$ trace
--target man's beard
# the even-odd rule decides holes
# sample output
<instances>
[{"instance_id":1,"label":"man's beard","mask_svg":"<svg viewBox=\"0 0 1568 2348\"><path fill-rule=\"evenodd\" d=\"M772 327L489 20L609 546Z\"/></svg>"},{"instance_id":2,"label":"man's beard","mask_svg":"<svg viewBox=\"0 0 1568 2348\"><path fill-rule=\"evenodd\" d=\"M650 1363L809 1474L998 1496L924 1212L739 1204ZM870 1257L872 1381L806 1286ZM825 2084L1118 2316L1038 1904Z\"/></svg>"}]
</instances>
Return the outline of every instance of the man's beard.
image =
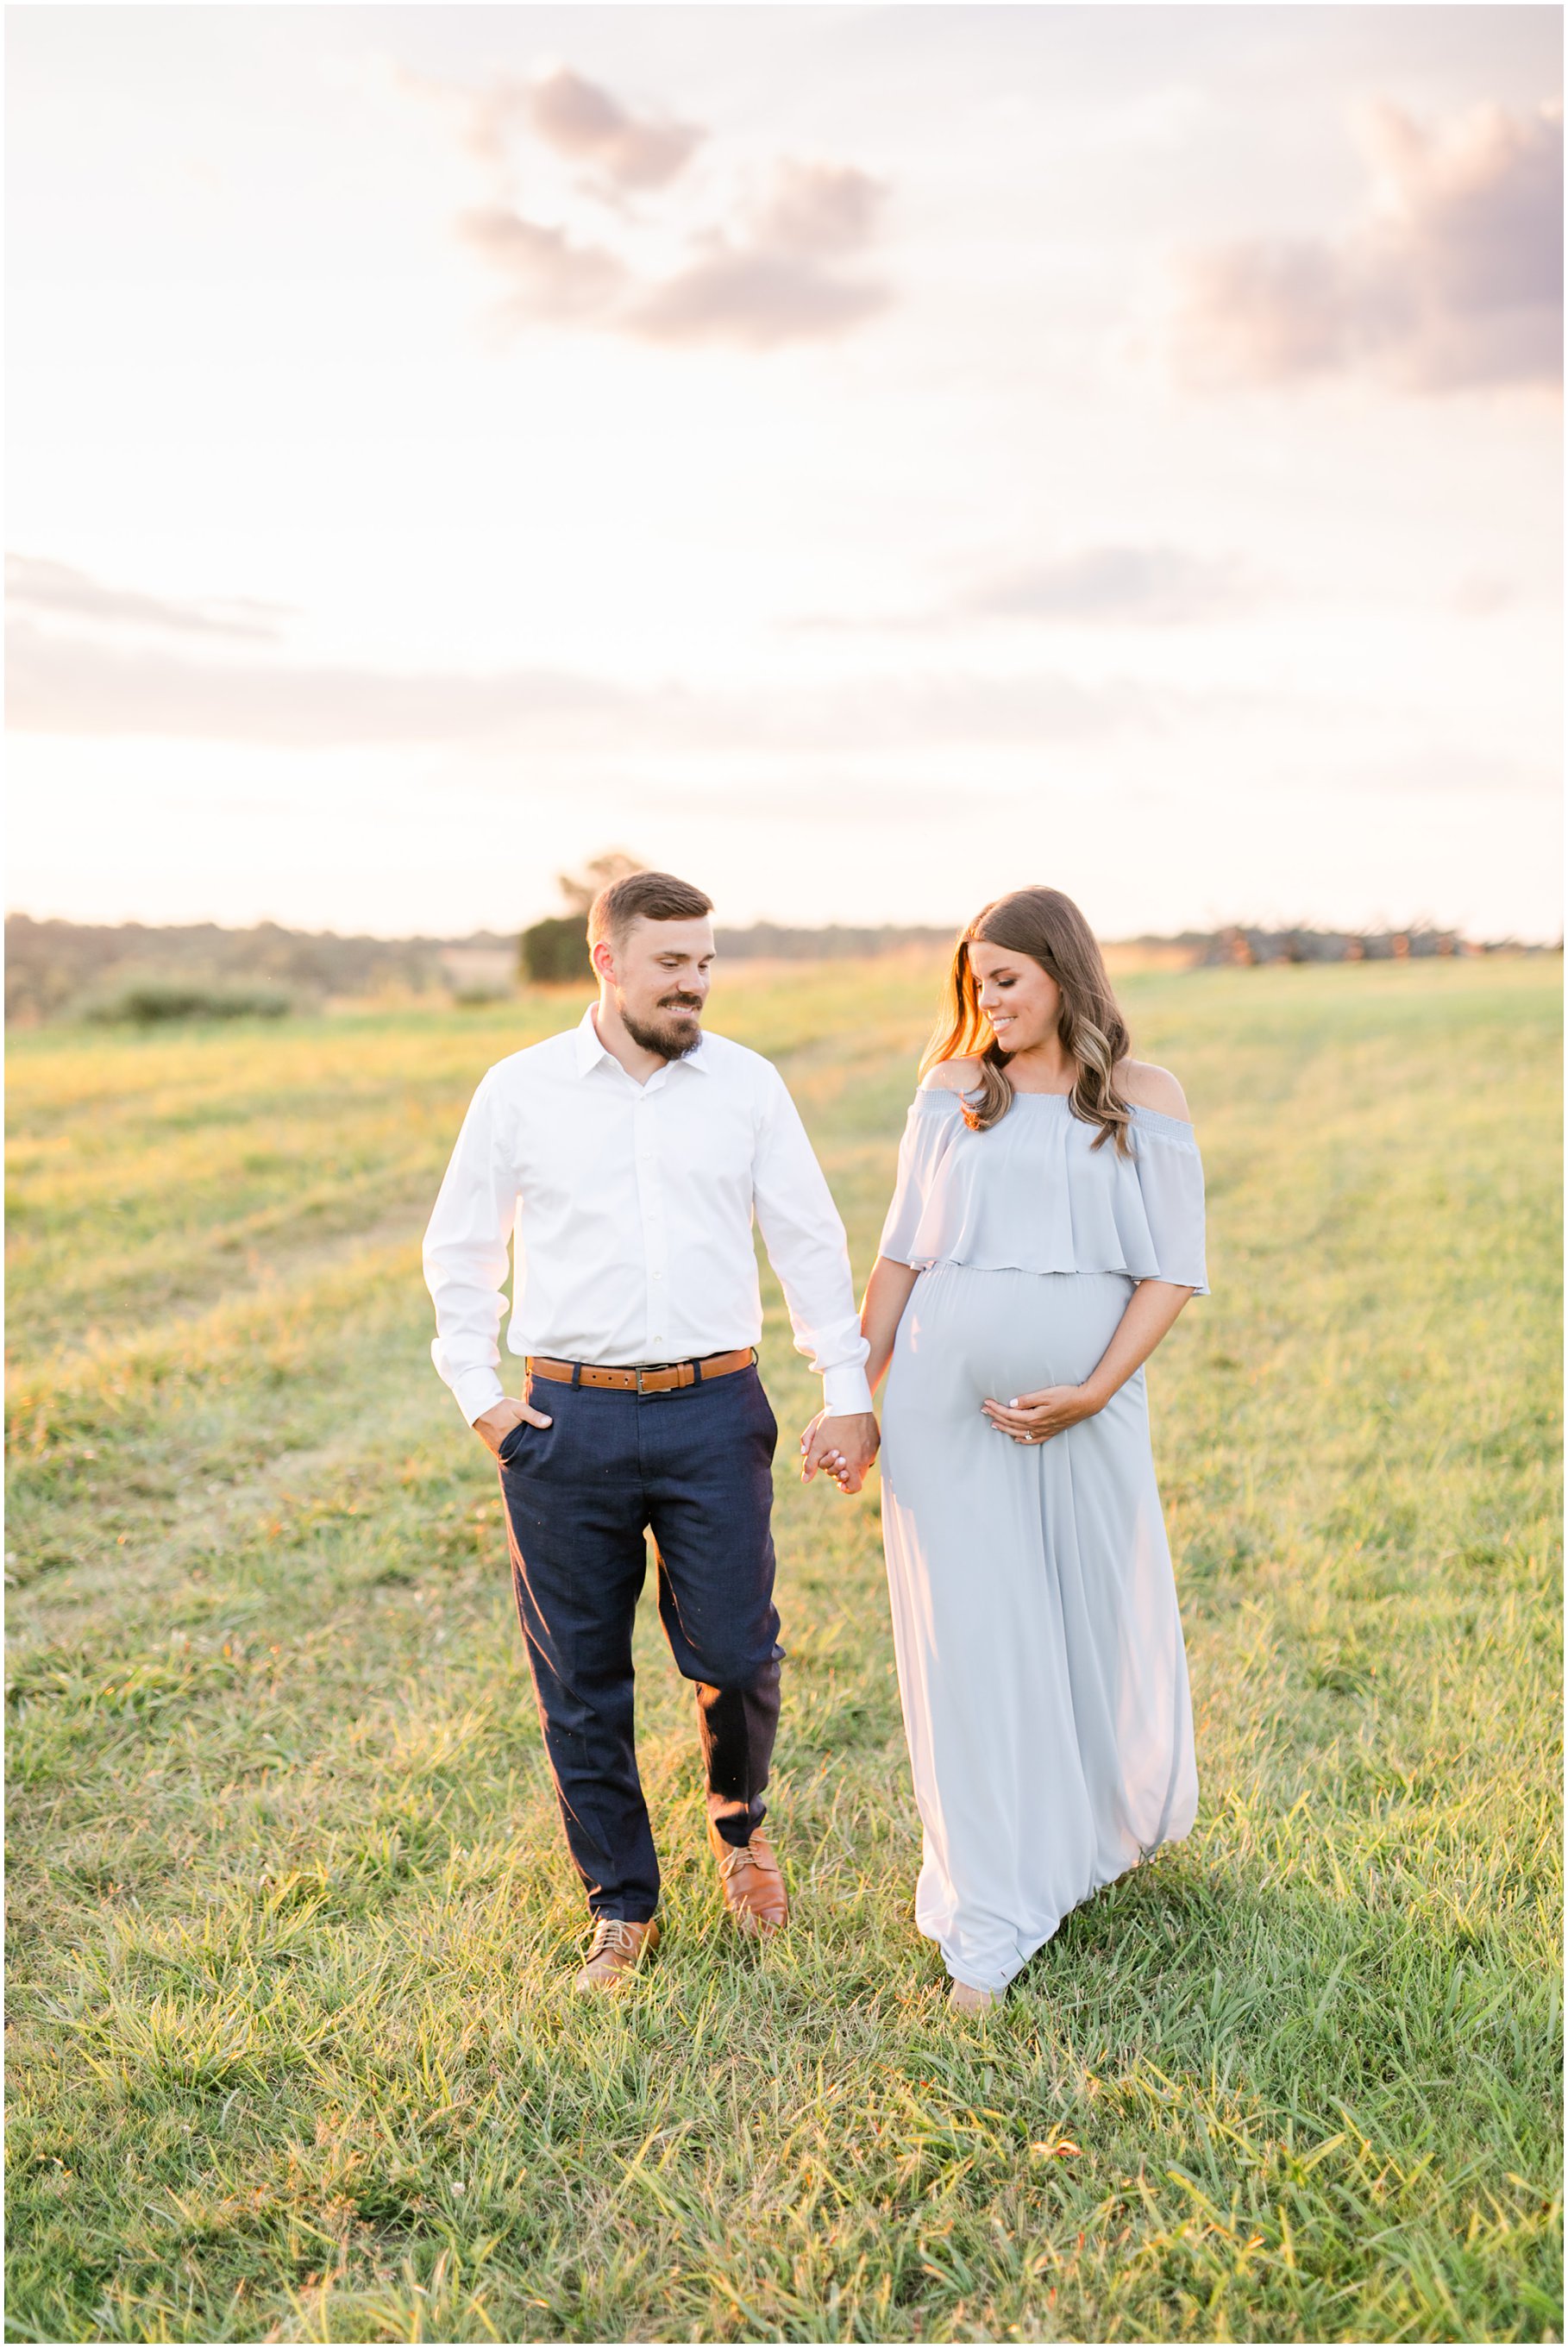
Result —
<instances>
[{"instance_id":1,"label":"man's beard","mask_svg":"<svg viewBox=\"0 0 1568 2348\"><path fill-rule=\"evenodd\" d=\"M694 1052L701 1039L700 1016L701 1002L679 996L670 1004L659 1006L661 1010L687 1010L699 1015L696 1027L676 1029L670 1025L656 1025L634 1016L626 1006L624 997L617 996L617 1007L623 1024L634 1042L642 1049L674 1063Z\"/></svg>"}]
</instances>

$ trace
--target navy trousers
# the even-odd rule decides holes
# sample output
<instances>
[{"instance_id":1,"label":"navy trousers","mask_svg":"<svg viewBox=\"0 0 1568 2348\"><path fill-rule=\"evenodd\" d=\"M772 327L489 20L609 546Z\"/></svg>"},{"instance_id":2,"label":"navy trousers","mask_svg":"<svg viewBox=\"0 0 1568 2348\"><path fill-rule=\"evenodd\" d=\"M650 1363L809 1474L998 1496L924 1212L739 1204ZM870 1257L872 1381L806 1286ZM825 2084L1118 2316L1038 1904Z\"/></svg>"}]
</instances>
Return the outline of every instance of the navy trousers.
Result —
<instances>
[{"instance_id":1,"label":"navy trousers","mask_svg":"<svg viewBox=\"0 0 1568 2348\"><path fill-rule=\"evenodd\" d=\"M777 1423L755 1367L656 1395L530 1379L525 1399L552 1420L545 1429L522 1422L503 1439L500 1458L516 1601L568 1845L594 1914L640 1921L654 1915L661 1879L634 1755L632 1634L651 1531L655 1548L659 1612L678 1670L695 1684L710 1818L727 1841L743 1843L760 1818L779 1715L780 1659L770 1519Z\"/></svg>"}]
</instances>

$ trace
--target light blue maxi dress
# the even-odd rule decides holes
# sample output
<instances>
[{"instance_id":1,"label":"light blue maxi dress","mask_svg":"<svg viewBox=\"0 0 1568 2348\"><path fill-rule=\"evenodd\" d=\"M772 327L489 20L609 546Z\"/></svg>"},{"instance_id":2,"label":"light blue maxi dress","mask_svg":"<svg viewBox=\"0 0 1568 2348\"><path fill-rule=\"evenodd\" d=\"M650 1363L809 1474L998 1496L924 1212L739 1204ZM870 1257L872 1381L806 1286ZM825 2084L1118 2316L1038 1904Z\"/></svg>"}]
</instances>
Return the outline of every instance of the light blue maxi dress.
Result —
<instances>
[{"instance_id":1,"label":"light blue maxi dress","mask_svg":"<svg viewBox=\"0 0 1568 2348\"><path fill-rule=\"evenodd\" d=\"M1100 1413L1039 1444L1021 1445L991 1426L980 1404L1088 1377L1103 1353L1140 1279L1158 1277L1206 1292L1202 1164L1190 1124L1135 1107L1129 1159L1056 1096L1019 1095L995 1128L970 1131L954 1092L922 1088L910 1109L880 1253L920 1272L898 1329L883 1400L882 1515L898 1675L923 1845L914 1912L956 1979L999 1992L1078 1904L1158 1848L1188 1834L1196 1812L1197 1779L1184 1643L1151 1450L1145 1376L1140 1367Z\"/></svg>"}]
</instances>

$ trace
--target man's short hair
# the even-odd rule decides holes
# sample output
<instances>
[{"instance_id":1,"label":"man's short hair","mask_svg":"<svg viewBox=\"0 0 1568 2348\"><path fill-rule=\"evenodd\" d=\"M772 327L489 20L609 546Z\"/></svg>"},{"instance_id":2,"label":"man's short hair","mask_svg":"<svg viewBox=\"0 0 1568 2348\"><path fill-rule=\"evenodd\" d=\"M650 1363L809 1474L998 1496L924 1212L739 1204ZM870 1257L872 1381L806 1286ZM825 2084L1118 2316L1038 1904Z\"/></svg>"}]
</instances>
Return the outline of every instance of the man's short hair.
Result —
<instances>
[{"instance_id":1,"label":"man's short hair","mask_svg":"<svg viewBox=\"0 0 1568 2348\"><path fill-rule=\"evenodd\" d=\"M635 920L668 921L695 919L713 911L712 901L698 889L665 871L637 871L610 883L594 898L588 915L587 939L590 949L607 937L613 944L619 944Z\"/></svg>"}]
</instances>

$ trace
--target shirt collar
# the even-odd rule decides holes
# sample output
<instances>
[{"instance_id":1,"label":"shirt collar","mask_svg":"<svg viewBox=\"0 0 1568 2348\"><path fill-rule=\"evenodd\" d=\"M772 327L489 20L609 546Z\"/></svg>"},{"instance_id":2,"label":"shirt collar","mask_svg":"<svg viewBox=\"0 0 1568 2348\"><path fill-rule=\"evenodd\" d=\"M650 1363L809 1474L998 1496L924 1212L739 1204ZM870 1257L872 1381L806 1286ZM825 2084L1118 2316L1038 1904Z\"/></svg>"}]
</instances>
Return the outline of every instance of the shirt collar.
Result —
<instances>
[{"instance_id":1,"label":"shirt collar","mask_svg":"<svg viewBox=\"0 0 1568 2348\"><path fill-rule=\"evenodd\" d=\"M575 1032L575 1056L577 1074L583 1077L603 1060L618 1066L601 1040L594 1023L593 1005L590 1004L585 1010ZM688 1066L711 1074L712 1064L706 1032L694 1051L678 1061L668 1064L672 1067Z\"/></svg>"},{"instance_id":2,"label":"shirt collar","mask_svg":"<svg viewBox=\"0 0 1568 2348\"><path fill-rule=\"evenodd\" d=\"M591 1004L585 1009L576 1033L576 1065L578 1075L584 1076L600 1061L613 1058L603 1045L597 1034L593 1017L593 1008Z\"/></svg>"}]
</instances>

